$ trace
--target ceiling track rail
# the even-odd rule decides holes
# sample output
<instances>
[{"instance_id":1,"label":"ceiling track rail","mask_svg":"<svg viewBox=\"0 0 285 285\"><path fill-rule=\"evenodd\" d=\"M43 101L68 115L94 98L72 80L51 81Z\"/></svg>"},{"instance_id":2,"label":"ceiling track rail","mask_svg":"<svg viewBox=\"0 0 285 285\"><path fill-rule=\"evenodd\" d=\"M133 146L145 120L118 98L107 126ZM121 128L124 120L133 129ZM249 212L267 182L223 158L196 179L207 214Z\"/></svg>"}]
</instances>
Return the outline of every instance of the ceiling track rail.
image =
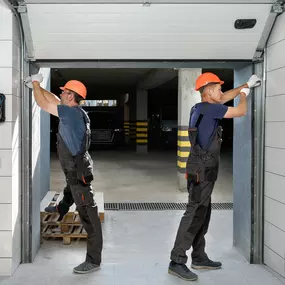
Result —
<instances>
[{"instance_id":1,"label":"ceiling track rail","mask_svg":"<svg viewBox=\"0 0 285 285\"><path fill-rule=\"evenodd\" d=\"M285 1L277 1L272 5L270 13L267 20L263 31L257 47L253 58L253 62L262 62L265 48L270 35L275 22L278 15L282 14L284 11L284 3Z\"/></svg>"},{"instance_id":2,"label":"ceiling track rail","mask_svg":"<svg viewBox=\"0 0 285 285\"><path fill-rule=\"evenodd\" d=\"M188 0L182 1L167 0L141 1L128 0L122 1L108 0L102 1L104 0L95 1L97 0L81 0L83 1L77 0L60 1L52 0L29 0L23 1L23 0L20 2L25 2L25 4L81 4L79 5L86 4L137 4L147 6L161 4L190 4L188 5L197 4L218 4L222 5L229 4L253 4L257 5L264 4L272 4L272 1L261 1L252 3L248 3L248 1L216 1L214 2L205 0L197 1L186 1Z\"/></svg>"},{"instance_id":3,"label":"ceiling track rail","mask_svg":"<svg viewBox=\"0 0 285 285\"><path fill-rule=\"evenodd\" d=\"M14 7L20 16L24 33L25 37L26 53L27 53L26 58L27 61L33 61L35 60L35 56L33 42L31 29L29 20L27 7L25 1L21 0L18 0L16 4L14 4Z\"/></svg>"},{"instance_id":4,"label":"ceiling track rail","mask_svg":"<svg viewBox=\"0 0 285 285\"><path fill-rule=\"evenodd\" d=\"M38 59L34 62L38 67L57 68L105 68L109 69L118 68L145 68L149 69L160 68L158 69L165 68L167 69L172 68L212 68L225 69L242 68L252 63L252 59L242 61L241 60L215 61L198 61L194 60L180 61L169 61L165 60L155 61L147 61L135 60L129 61L123 60L115 61L107 61L77 60L44 60Z\"/></svg>"}]
</instances>

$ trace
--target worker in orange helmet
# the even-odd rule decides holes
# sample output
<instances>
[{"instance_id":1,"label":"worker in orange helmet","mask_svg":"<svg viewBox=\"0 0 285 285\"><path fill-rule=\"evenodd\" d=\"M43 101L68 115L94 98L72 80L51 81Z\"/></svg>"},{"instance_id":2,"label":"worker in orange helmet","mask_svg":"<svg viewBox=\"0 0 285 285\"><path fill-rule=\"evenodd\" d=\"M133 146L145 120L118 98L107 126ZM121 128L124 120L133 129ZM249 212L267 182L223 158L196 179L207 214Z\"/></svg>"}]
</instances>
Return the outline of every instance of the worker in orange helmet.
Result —
<instances>
[{"instance_id":1,"label":"worker in orange helmet","mask_svg":"<svg viewBox=\"0 0 285 285\"><path fill-rule=\"evenodd\" d=\"M250 88L261 85L261 80L258 76L253 75L249 78L248 82L239 87L223 93L220 86L224 83L216 74L208 72L202 74L197 78L195 90L200 92L202 100L191 108L189 123L189 138L191 146L186 168L187 186L189 197L186 210L182 218L178 229L174 246L171 252L168 272L180 278L189 281L194 281L199 277L186 266L187 258L186 251L192 247L192 263L191 267L194 269L218 269L222 266L221 262L210 260L205 251L205 235L208 229L211 213L211 195L218 175L220 150L222 139L222 130L219 125L219 121L224 118L232 118L245 116L247 112L247 101L246 97L250 94ZM240 101L236 107L229 107L223 104L239 96Z\"/></svg>"},{"instance_id":2,"label":"worker in orange helmet","mask_svg":"<svg viewBox=\"0 0 285 285\"><path fill-rule=\"evenodd\" d=\"M57 150L60 162L65 175L67 185L64 190L64 194L63 198L57 206L47 207L45 211L52 212L58 212L61 219L68 211L70 206L75 203L83 226L88 235L86 260L72 270L76 273L87 273L100 269L102 247L103 241L101 223L98 213L98 209L94 200L91 182L93 179L93 162L88 152L90 145L90 121L86 112L79 106L80 102L86 98L87 92L86 88L82 82L75 80L68 81L64 86L59 88L62 90L60 98L44 89L40 85L44 77L40 74L35 74L25 79L25 83L29 88L33 88L35 101L41 109L55 116L59 117L59 131L57 135Z\"/></svg>"}]
</instances>

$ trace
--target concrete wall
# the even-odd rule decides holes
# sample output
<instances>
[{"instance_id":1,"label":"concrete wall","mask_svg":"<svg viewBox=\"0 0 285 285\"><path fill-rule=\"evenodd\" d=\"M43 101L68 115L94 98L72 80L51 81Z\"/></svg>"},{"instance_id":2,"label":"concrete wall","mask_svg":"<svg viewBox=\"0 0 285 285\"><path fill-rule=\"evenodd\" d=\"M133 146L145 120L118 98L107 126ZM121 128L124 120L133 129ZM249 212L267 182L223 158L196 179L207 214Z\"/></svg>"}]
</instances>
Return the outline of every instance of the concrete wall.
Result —
<instances>
[{"instance_id":1,"label":"concrete wall","mask_svg":"<svg viewBox=\"0 0 285 285\"><path fill-rule=\"evenodd\" d=\"M279 16L273 29L268 43L267 56L267 75L266 102L265 129L265 178L264 217L265 221L264 228L264 263L285 277L285 184L285 137L284 133L285 127L285 60L284 52L285 48L285 13Z\"/></svg>"},{"instance_id":2,"label":"concrete wall","mask_svg":"<svg viewBox=\"0 0 285 285\"><path fill-rule=\"evenodd\" d=\"M21 150L20 146L21 140L20 131L21 127L20 122L20 72L20 39L18 29L18 25L16 19L2 1L0 0L0 92L6 94L6 122L0 124L0 214L1 221L0 226L0 275L10 275L17 267L21 258L21 183L20 166Z\"/></svg>"}]
</instances>

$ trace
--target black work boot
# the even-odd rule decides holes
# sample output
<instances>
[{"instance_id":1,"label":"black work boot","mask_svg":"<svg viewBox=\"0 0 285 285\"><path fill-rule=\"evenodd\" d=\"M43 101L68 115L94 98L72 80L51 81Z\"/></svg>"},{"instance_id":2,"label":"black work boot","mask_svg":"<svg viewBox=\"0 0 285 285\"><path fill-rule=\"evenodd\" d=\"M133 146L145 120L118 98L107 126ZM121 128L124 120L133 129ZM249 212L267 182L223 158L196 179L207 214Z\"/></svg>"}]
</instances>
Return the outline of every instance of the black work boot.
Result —
<instances>
[{"instance_id":1,"label":"black work boot","mask_svg":"<svg viewBox=\"0 0 285 285\"><path fill-rule=\"evenodd\" d=\"M209 259L206 260L202 262L198 262L192 261L192 263L191 267L194 269L220 269L222 265L221 262L213 261Z\"/></svg>"},{"instance_id":2,"label":"black work boot","mask_svg":"<svg viewBox=\"0 0 285 285\"><path fill-rule=\"evenodd\" d=\"M73 269L73 272L79 274L84 274L99 270L100 268L100 266L87 261L86 261L82 263Z\"/></svg>"},{"instance_id":3,"label":"black work boot","mask_svg":"<svg viewBox=\"0 0 285 285\"><path fill-rule=\"evenodd\" d=\"M173 261L171 261L169 265L168 273L178 277L184 280L189 281L194 281L198 279L198 277L196 274L189 270L189 268L184 264L180 264L176 263Z\"/></svg>"},{"instance_id":4,"label":"black work boot","mask_svg":"<svg viewBox=\"0 0 285 285\"><path fill-rule=\"evenodd\" d=\"M45 212L52 213L58 213L59 215L58 221L61 221L65 214L61 211L60 212L60 208L57 206L49 206L45 208Z\"/></svg>"}]
</instances>

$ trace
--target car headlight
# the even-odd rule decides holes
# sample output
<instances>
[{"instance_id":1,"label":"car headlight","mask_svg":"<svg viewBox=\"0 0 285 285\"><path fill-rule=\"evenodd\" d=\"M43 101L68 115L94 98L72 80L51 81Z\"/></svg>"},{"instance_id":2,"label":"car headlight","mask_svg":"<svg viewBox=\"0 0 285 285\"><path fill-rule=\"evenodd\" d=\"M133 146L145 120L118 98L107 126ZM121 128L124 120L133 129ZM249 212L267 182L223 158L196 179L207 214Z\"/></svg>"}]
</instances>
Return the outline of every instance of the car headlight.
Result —
<instances>
[{"instance_id":1,"label":"car headlight","mask_svg":"<svg viewBox=\"0 0 285 285\"><path fill-rule=\"evenodd\" d=\"M163 132L168 132L172 131L172 128L171 128L167 126L163 126L162 129Z\"/></svg>"}]
</instances>

